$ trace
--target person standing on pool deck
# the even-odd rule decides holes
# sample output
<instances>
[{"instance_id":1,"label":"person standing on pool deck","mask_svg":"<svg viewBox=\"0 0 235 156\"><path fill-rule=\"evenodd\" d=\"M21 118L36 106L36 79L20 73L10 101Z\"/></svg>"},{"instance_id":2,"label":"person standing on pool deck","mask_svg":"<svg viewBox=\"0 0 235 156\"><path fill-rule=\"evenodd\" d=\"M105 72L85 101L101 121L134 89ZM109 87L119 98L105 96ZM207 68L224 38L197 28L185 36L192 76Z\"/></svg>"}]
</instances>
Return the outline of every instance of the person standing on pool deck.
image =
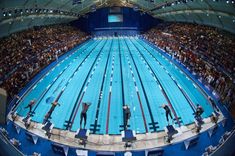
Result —
<instances>
[{"instance_id":1,"label":"person standing on pool deck","mask_svg":"<svg viewBox=\"0 0 235 156\"><path fill-rule=\"evenodd\" d=\"M126 131L128 123L131 116L131 114L130 109L128 105L124 105L123 107L124 113L124 128Z\"/></svg>"},{"instance_id":2,"label":"person standing on pool deck","mask_svg":"<svg viewBox=\"0 0 235 156\"><path fill-rule=\"evenodd\" d=\"M36 101L34 98L33 100L31 100L29 104L25 107L23 108L27 109L25 108L29 108L29 110L28 114L31 113L33 105L37 102Z\"/></svg>"},{"instance_id":3,"label":"person standing on pool deck","mask_svg":"<svg viewBox=\"0 0 235 156\"><path fill-rule=\"evenodd\" d=\"M162 107L165 111L165 113L168 124L169 126L169 117L170 115L171 119L173 119L170 108L165 104L161 105L163 106L159 106Z\"/></svg>"},{"instance_id":4,"label":"person standing on pool deck","mask_svg":"<svg viewBox=\"0 0 235 156\"><path fill-rule=\"evenodd\" d=\"M87 114L86 114L90 105L92 104L90 103L83 102L82 106L82 110L80 116L80 129L82 126L82 122L84 118L84 129L86 125Z\"/></svg>"}]
</instances>

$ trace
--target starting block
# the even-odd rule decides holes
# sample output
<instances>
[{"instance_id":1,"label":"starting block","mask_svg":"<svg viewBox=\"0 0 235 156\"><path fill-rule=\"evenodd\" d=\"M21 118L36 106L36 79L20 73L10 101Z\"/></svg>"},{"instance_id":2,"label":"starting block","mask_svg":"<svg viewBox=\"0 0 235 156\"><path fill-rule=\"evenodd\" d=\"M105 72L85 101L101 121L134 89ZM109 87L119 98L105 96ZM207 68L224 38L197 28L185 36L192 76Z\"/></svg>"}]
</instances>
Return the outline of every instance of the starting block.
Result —
<instances>
[{"instance_id":1,"label":"starting block","mask_svg":"<svg viewBox=\"0 0 235 156\"><path fill-rule=\"evenodd\" d=\"M84 129L78 129L75 135L75 138L77 138L81 140L82 142L79 143L85 146L86 144L86 142L90 132L90 130Z\"/></svg>"},{"instance_id":2,"label":"starting block","mask_svg":"<svg viewBox=\"0 0 235 156\"><path fill-rule=\"evenodd\" d=\"M213 122L216 126L218 123L219 117L216 115L217 114L213 112L211 117L210 117L212 124Z\"/></svg>"},{"instance_id":3,"label":"starting block","mask_svg":"<svg viewBox=\"0 0 235 156\"><path fill-rule=\"evenodd\" d=\"M167 134L167 136L166 140L169 144L173 138L172 138L174 134L177 134L179 132L172 126L174 125L167 125L164 129L165 129L165 131Z\"/></svg>"},{"instance_id":4,"label":"starting block","mask_svg":"<svg viewBox=\"0 0 235 156\"><path fill-rule=\"evenodd\" d=\"M17 117L17 111L12 111L11 113L11 117L13 121L15 121Z\"/></svg>"},{"instance_id":5,"label":"starting block","mask_svg":"<svg viewBox=\"0 0 235 156\"><path fill-rule=\"evenodd\" d=\"M199 133L202 127L203 121L202 123L200 119L199 121L196 119L194 119L195 127L196 133Z\"/></svg>"},{"instance_id":6,"label":"starting block","mask_svg":"<svg viewBox=\"0 0 235 156\"><path fill-rule=\"evenodd\" d=\"M136 139L136 135L135 131L130 130L126 130L121 132L122 136L122 141L125 142L125 147L131 147L132 143L138 139Z\"/></svg>"},{"instance_id":7,"label":"starting block","mask_svg":"<svg viewBox=\"0 0 235 156\"><path fill-rule=\"evenodd\" d=\"M31 119L30 115L26 116L22 121L23 121L26 128L27 129L28 129L31 123Z\"/></svg>"},{"instance_id":8,"label":"starting block","mask_svg":"<svg viewBox=\"0 0 235 156\"><path fill-rule=\"evenodd\" d=\"M54 124L49 121L48 121L44 124L43 125L42 129L45 130L46 134L48 137L49 138L50 138L52 129L53 129L54 125Z\"/></svg>"}]
</instances>

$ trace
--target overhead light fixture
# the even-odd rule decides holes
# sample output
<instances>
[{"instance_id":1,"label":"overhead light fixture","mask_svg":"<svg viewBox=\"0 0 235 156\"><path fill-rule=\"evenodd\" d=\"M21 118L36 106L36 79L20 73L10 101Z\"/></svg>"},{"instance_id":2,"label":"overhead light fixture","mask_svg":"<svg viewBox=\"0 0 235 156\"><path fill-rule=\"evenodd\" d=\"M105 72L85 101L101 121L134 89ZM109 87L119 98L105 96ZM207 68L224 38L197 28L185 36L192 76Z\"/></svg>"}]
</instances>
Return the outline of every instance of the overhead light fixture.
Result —
<instances>
[{"instance_id":1,"label":"overhead light fixture","mask_svg":"<svg viewBox=\"0 0 235 156\"><path fill-rule=\"evenodd\" d=\"M136 4L133 8L134 11L138 11L139 9L139 8Z\"/></svg>"},{"instance_id":2,"label":"overhead light fixture","mask_svg":"<svg viewBox=\"0 0 235 156\"><path fill-rule=\"evenodd\" d=\"M92 5L90 8L91 12L95 12L96 10L96 5Z\"/></svg>"}]
</instances>

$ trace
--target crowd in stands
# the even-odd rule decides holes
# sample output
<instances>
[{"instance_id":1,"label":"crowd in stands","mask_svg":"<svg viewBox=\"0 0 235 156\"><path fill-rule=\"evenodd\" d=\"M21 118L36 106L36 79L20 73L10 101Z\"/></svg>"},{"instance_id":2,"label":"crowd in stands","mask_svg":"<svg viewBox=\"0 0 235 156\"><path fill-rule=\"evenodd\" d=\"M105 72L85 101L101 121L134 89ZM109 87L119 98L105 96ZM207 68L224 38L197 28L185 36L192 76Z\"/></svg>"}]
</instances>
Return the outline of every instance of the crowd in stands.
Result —
<instances>
[{"instance_id":1,"label":"crowd in stands","mask_svg":"<svg viewBox=\"0 0 235 156\"><path fill-rule=\"evenodd\" d=\"M193 24L177 23L162 23L147 32L142 36L162 48L174 58L175 58L185 65L193 74L198 76L200 81L205 81L220 95L223 102L230 106L231 104L235 105L235 40L235 36L230 36L211 27ZM0 61L0 87L6 89L10 98L17 94L22 87L36 74L43 68L63 54L75 46L89 38L88 35L74 27L66 25L54 25L52 26L36 27L22 32L16 33L4 38L0 39L0 57L2 58Z\"/></svg>"},{"instance_id":2,"label":"crowd in stands","mask_svg":"<svg viewBox=\"0 0 235 156\"><path fill-rule=\"evenodd\" d=\"M61 55L65 53L80 43L86 40L89 36L83 32L74 27L66 25L52 25L54 26L35 27L31 29L21 32L16 33L4 38L0 39L0 57L2 58L0 61L0 88L4 88L8 93L9 97L11 98L18 93L21 88L36 74L42 69L50 63L55 60Z\"/></svg>"},{"instance_id":3,"label":"crowd in stands","mask_svg":"<svg viewBox=\"0 0 235 156\"><path fill-rule=\"evenodd\" d=\"M235 41L235 37L220 31L215 28L195 24L177 23L162 23L145 33L143 37L156 45L161 48L174 58L184 64L194 75L198 76L200 81L204 81L211 87L221 96L221 100L230 107L231 105L235 106Z\"/></svg>"}]
</instances>

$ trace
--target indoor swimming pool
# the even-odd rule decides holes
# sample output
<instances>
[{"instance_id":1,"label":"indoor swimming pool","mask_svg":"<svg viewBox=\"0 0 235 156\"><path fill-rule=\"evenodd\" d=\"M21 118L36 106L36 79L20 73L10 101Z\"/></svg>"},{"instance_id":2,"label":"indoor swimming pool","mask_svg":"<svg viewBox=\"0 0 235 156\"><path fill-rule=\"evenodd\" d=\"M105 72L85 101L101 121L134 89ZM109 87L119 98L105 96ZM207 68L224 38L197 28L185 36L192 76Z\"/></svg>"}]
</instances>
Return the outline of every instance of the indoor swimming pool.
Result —
<instances>
[{"instance_id":1,"label":"indoor swimming pool","mask_svg":"<svg viewBox=\"0 0 235 156\"><path fill-rule=\"evenodd\" d=\"M80 115L83 102L90 102L91 105L87 113L87 121L86 128L90 130L92 134L120 134L123 129L124 119L123 105L129 105L131 112L131 117L129 123L128 128L134 130L138 133L158 132L164 130L164 127L168 124L166 119L165 112L161 105L166 104L170 107L172 115L174 119L169 121L177 127L187 125L194 122L194 113L196 109L196 105L199 104L205 109L202 117L208 117L212 114L213 110L207 98L207 96L195 82L191 79L177 66L172 61L167 58L156 48L154 48L141 38L135 37L99 37L91 39L78 48L72 53L60 61L36 82L23 96L16 108L17 114L23 117L27 116L29 109L25 108L31 100L35 99L36 103L33 107L31 116L32 120L39 123L43 122L47 113L51 107L51 103L55 101L61 105L56 106L49 120L54 124L55 128L76 131L80 126Z\"/></svg>"}]
</instances>

